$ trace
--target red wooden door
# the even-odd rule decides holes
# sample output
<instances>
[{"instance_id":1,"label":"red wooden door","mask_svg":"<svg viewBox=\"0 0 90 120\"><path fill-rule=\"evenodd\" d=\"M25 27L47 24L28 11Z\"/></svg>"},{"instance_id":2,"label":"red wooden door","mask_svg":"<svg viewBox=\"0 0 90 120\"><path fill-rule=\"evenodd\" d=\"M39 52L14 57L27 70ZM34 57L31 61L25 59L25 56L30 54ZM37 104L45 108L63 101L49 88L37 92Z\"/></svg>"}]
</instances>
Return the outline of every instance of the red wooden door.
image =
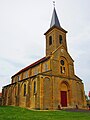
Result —
<instances>
[{"instance_id":1,"label":"red wooden door","mask_svg":"<svg viewBox=\"0 0 90 120\"><path fill-rule=\"evenodd\" d=\"M67 107L67 92L65 91L61 91L61 103L62 107Z\"/></svg>"}]
</instances>

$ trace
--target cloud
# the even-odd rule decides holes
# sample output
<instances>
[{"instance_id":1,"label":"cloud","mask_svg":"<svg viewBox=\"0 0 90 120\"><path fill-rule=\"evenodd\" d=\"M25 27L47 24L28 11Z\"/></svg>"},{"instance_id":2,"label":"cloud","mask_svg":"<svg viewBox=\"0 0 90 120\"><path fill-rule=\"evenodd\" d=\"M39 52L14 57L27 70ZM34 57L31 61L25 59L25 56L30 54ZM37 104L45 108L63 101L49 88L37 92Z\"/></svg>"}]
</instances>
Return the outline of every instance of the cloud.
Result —
<instances>
[{"instance_id":1,"label":"cloud","mask_svg":"<svg viewBox=\"0 0 90 120\"><path fill-rule=\"evenodd\" d=\"M23 67L25 65L22 63L17 61L17 62L11 59L5 58L1 58L0 56L0 58L2 61L11 65L14 67Z\"/></svg>"}]
</instances>

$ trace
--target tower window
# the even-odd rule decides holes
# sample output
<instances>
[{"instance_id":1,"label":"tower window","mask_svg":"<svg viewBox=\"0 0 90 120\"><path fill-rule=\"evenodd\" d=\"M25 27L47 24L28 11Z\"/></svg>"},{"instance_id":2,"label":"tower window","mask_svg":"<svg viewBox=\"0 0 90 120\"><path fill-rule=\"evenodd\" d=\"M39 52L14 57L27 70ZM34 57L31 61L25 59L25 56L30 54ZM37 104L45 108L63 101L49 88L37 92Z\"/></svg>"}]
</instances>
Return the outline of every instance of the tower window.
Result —
<instances>
[{"instance_id":1,"label":"tower window","mask_svg":"<svg viewBox=\"0 0 90 120\"><path fill-rule=\"evenodd\" d=\"M62 44L62 35L59 35L59 43Z\"/></svg>"},{"instance_id":2,"label":"tower window","mask_svg":"<svg viewBox=\"0 0 90 120\"><path fill-rule=\"evenodd\" d=\"M24 96L26 96L26 84L24 84Z\"/></svg>"},{"instance_id":3,"label":"tower window","mask_svg":"<svg viewBox=\"0 0 90 120\"><path fill-rule=\"evenodd\" d=\"M49 39L49 45L53 44L52 43L52 36L50 36Z\"/></svg>"}]
</instances>

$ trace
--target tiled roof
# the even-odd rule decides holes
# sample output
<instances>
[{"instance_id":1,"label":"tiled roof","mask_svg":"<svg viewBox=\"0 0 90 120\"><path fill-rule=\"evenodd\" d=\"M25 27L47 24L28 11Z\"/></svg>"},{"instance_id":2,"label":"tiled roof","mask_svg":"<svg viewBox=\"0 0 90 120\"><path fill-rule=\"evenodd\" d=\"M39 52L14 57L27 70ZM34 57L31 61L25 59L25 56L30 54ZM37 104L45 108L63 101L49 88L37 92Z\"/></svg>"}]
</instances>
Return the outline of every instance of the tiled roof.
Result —
<instances>
[{"instance_id":1,"label":"tiled roof","mask_svg":"<svg viewBox=\"0 0 90 120\"><path fill-rule=\"evenodd\" d=\"M44 57L30 65L24 68L18 72L14 75L11 77L13 77L29 69L30 68L32 68L37 65L49 59L50 57L49 55L48 57Z\"/></svg>"}]
</instances>

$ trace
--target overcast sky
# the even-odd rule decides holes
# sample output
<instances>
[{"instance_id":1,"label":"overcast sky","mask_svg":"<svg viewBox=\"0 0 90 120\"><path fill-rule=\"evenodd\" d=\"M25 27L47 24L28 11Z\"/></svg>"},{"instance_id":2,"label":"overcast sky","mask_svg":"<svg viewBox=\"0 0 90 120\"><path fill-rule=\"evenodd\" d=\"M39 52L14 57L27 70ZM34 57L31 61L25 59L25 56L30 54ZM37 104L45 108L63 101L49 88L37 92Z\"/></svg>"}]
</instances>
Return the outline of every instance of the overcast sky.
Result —
<instances>
[{"instance_id":1,"label":"overcast sky","mask_svg":"<svg viewBox=\"0 0 90 120\"><path fill-rule=\"evenodd\" d=\"M50 25L51 18L53 10L53 7L52 0L0 0L0 93L3 85L4 86L11 83L11 76L13 75L21 69L41 58L45 56L45 38L44 33L49 29ZM76 75L80 77L83 81L85 88L86 95L90 89L90 0L56 0L56 9L59 20L61 25L64 29L68 31L67 36L67 40L68 50L70 54L74 60L75 70Z\"/></svg>"}]
</instances>

